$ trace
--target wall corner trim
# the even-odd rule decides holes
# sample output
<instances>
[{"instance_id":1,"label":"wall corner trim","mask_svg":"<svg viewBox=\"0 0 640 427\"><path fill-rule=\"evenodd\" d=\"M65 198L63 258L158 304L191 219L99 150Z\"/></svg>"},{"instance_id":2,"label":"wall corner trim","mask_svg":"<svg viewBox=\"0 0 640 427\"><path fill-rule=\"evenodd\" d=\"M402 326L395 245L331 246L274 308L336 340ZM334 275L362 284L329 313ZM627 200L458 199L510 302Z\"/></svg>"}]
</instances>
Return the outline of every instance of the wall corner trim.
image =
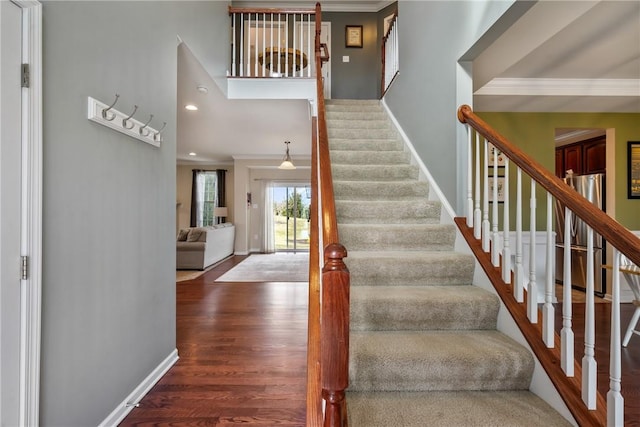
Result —
<instances>
[{"instance_id":1,"label":"wall corner trim","mask_svg":"<svg viewBox=\"0 0 640 427\"><path fill-rule=\"evenodd\" d=\"M117 426L129 413L137 404L163 376L178 360L178 350L174 349L135 389L108 415L106 419L101 422L97 427L106 427Z\"/></svg>"}]
</instances>

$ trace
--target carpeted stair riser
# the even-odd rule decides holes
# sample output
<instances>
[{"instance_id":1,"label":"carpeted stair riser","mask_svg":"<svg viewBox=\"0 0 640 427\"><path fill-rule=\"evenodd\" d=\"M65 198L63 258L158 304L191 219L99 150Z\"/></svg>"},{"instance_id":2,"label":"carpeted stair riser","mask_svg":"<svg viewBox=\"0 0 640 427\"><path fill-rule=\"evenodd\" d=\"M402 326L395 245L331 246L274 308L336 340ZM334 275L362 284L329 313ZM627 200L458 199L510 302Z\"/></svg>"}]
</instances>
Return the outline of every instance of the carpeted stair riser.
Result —
<instances>
[{"instance_id":1,"label":"carpeted stair riser","mask_svg":"<svg viewBox=\"0 0 640 427\"><path fill-rule=\"evenodd\" d=\"M375 120L388 121L388 117L386 113L380 108L376 111L371 110L365 111L342 111L328 110L325 117L328 123L332 125L334 120L364 120L373 121Z\"/></svg>"},{"instance_id":2,"label":"carpeted stair riser","mask_svg":"<svg viewBox=\"0 0 640 427\"><path fill-rule=\"evenodd\" d=\"M334 151L402 151L402 143L396 139L351 139L329 138L329 145L332 155Z\"/></svg>"},{"instance_id":3,"label":"carpeted stair riser","mask_svg":"<svg viewBox=\"0 0 640 427\"><path fill-rule=\"evenodd\" d=\"M328 135L329 139L335 138L346 139L354 138L363 139L394 139L398 137L396 131L390 128L378 129L373 129L369 127L364 128L328 128Z\"/></svg>"},{"instance_id":4,"label":"carpeted stair riser","mask_svg":"<svg viewBox=\"0 0 640 427\"><path fill-rule=\"evenodd\" d=\"M388 165L409 165L409 153L401 151L389 151L385 152L375 151L356 151L336 150L331 152L331 160L332 166L343 165L377 165L381 166Z\"/></svg>"},{"instance_id":5,"label":"carpeted stair riser","mask_svg":"<svg viewBox=\"0 0 640 427\"><path fill-rule=\"evenodd\" d=\"M344 261L350 272L351 286L393 286L400 285L419 286L442 285L470 285L473 274L474 261L472 256L452 252L432 251L428 252L424 251L351 251L347 246L348 254Z\"/></svg>"},{"instance_id":6,"label":"carpeted stair riser","mask_svg":"<svg viewBox=\"0 0 640 427\"><path fill-rule=\"evenodd\" d=\"M455 235L455 226L450 224L338 224L338 230L341 243L351 251L367 250L372 251L380 250L385 251L391 250L402 251L440 251L453 250Z\"/></svg>"},{"instance_id":7,"label":"carpeted stair riser","mask_svg":"<svg viewBox=\"0 0 640 427\"><path fill-rule=\"evenodd\" d=\"M358 181L342 181L334 180L334 195L336 200L388 200L386 201L413 199L416 197L422 197L427 198L429 189L427 182L403 181L374 182Z\"/></svg>"},{"instance_id":8,"label":"carpeted stair riser","mask_svg":"<svg viewBox=\"0 0 640 427\"><path fill-rule=\"evenodd\" d=\"M386 166L374 165L332 165L332 175L335 180L342 181L356 181L360 180L373 181L387 181L416 180L418 177L419 171L416 166L408 165L390 165Z\"/></svg>"},{"instance_id":9,"label":"carpeted stair riser","mask_svg":"<svg viewBox=\"0 0 640 427\"><path fill-rule=\"evenodd\" d=\"M364 119L352 120L336 119L327 120L327 128L336 129L372 129L393 130L390 122L386 119L380 120L370 119L362 120Z\"/></svg>"},{"instance_id":10,"label":"carpeted stair riser","mask_svg":"<svg viewBox=\"0 0 640 427\"><path fill-rule=\"evenodd\" d=\"M460 286L401 286L394 287L374 286L355 286L351 288L350 327L351 331L377 331L394 330L398 331L441 330L488 330L495 329L499 303L497 296L470 285Z\"/></svg>"},{"instance_id":11,"label":"carpeted stair riser","mask_svg":"<svg viewBox=\"0 0 640 427\"><path fill-rule=\"evenodd\" d=\"M423 198L414 198L402 202L383 200L376 201L366 200L336 200L336 214L341 224L432 224L440 222L440 217L441 203L437 201L430 201Z\"/></svg>"},{"instance_id":12,"label":"carpeted stair riser","mask_svg":"<svg viewBox=\"0 0 640 427\"><path fill-rule=\"evenodd\" d=\"M373 390L380 391L479 390L524 390L529 388L534 366L533 357L524 347L496 331L351 331L350 338L349 391Z\"/></svg>"},{"instance_id":13,"label":"carpeted stair riser","mask_svg":"<svg viewBox=\"0 0 640 427\"><path fill-rule=\"evenodd\" d=\"M528 391L444 391L440 392L347 392L348 410L348 425L352 427L392 426L413 427L466 427L470 426L481 427L538 427L542 426L567 427L572 425L554 411L540 398Z\"/></svg>"}]
</instances>

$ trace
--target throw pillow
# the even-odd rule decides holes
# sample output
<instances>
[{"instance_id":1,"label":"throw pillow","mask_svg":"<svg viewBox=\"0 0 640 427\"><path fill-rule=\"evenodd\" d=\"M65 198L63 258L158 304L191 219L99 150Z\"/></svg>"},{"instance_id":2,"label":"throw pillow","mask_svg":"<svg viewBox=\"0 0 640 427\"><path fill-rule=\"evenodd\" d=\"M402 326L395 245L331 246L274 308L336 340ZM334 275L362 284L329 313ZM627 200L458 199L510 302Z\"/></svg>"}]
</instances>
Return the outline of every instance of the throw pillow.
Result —
<instances>
[{"instance_id":1,"label":"throw pillow","mask_svg":"<svg viewBox=\"0 0 640 427\"><path fill-rule=\"evenodd\" d=\"M199 240L203 232L203 229L199 228L192 228L191 230L190 228L187 238L187 242L195 242Z\"/></svg>"},{"instance_id":2,"label":"throw pillow","mask_svg":"<svg viewBox=\"0 0 640 427\"><path fill-rule=\"evenodd\" d=\"M180 229L177 237L177 241L186 241L189 233L189 229Z\"/></svg>"}]
</instances>

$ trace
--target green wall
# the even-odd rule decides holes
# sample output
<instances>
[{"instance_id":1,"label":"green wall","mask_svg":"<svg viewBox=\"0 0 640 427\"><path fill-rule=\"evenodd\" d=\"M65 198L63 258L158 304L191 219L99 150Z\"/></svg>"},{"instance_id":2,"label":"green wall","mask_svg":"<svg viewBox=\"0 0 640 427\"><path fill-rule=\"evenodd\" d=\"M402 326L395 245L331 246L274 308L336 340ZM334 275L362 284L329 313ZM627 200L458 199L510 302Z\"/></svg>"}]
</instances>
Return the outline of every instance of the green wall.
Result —
<instances>
[{"instance_id":1,"label":"green wall","mask_svg":"<svg viewBox=\"0 0 640 427\"><path fill-rule=\"evenodd\" d=\"M615 129L615 171L606 171L609 179L613 176L615 180L616 219L623 225L632 230L640 230L640 199L627 199L627 141L640 141L640 114L606 113L501 113L477 112L483 119L509 140L520 147L553 173L555 169L555 151L554 134L556 128L594 128ZM542 190L538 195L538 206L537 224L539 228L544 225L542 221L546 200ZM515 172L511 171L512 178L511 182L515 182L513 177ZM516 187L512 184L511 189Z\"/></svg>"}]
</instances>

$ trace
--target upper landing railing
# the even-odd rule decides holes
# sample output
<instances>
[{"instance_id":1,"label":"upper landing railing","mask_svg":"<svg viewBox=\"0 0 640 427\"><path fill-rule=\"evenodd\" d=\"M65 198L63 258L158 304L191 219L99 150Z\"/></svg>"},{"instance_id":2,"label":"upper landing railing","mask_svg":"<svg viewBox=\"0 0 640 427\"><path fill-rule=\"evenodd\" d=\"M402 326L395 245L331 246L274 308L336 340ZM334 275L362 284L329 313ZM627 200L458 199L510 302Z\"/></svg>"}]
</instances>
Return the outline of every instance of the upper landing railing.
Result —
<instances>
[{"instance_id":1,"label":"upper landing railing","mask_svg":"<svg viewBox=\"0 0 640 427\"><path fill-rule=\"evenodd\" d=\"M315 41L316 9L272 9L238 8L230 7L231 27L232 39L230 77L315 77Z\"/></svg>"},{"instance_id":2,"label":"upper landing railing","mask_svg":"<svg viewBox=\"0 0 640 427\"><path fill-rule=\"evenodd\" d=\"M624 401L621 391L620 274L622 261L640 265L640 239L586 199L493 129L465 105L458 109L458 119L467 125L469 150L466 218L455 219L476 256L574 417L580 426L622 426L624 422ZM552 222L554 199L564 208L565 224L565 242L571 242L571 223L578 217L587 224L587 280L586 289L584 347L581 366L576 363L574 356L574 333L572 323L572 284L571 250L565 250L563 259L562 330L559 336L555 333L553 296L555 292L554 268L555 250ZM600 234L613 248L613 259L609 379L609 390L605 399L597 390L597 363L595 350L594 268L594 232ZM546 200L546 238L545 261L546 269L544 283L538 284L536 274L536 247L537 190L544 191ZM523 214L529 212L529 271L525 271L523 256ZM529 202L523 210L523 171L529 188ZM541 314L538 308L538 289L541 285L545 291ZM510 238L512 217L515 221L515 250ZM593 197L593 180L588 194L589 198Z\"/></svg>"}]
</instances>

